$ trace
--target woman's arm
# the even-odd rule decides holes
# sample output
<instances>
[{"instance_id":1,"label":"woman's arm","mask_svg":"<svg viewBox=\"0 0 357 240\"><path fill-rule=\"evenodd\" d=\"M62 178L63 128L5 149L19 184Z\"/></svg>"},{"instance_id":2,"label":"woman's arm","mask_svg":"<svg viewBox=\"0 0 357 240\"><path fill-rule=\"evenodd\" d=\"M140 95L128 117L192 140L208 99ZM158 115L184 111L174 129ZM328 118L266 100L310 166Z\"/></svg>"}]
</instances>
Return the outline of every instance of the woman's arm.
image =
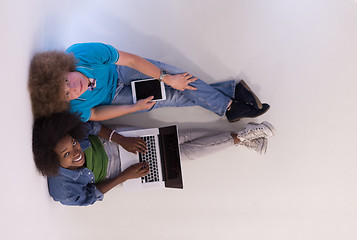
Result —
<instances>
[{"instance_id":1,"label":"woman's arm","mask_svg":"<svg viewBox=\"0 0 357 240\"><path fill-rule=\"evenodd\" d=\"M104 181L96 184L97 189L104 194L110 190L114 187L126 181L126 180L133 179L145 176L149 173L149 167L147 163L146 162L142 162L140 163L134 164L132 165L121 173L121 174L114 178L110 180Z\"/></svg>"},{"instance_id":2,"label":"woman's arm","mask_svg":"<svg viewBox=\"0 0 357 240\"><path fill-rule=\"evenodd\" d=\"M113 132L113 130L103 125L98 134L98 136L103 138L105 139L109 139L111 134L112 135L111 140L119 145L120 145L126 150L135 154L137 154L137 152L144 153L148 150L147 149L146 144L144 140L138 137L126 137L121 135L116 132Z\"/></svg>"},{"instance_id":3,"label":"woman's arm","mask_svg":"<svg viewBox=\"0 0 357 240\"><path fill-rule=\"evenodd\" d=\"M132 105L103 105L95 107L91 109L91 115L89 119L91 121L102 121L110 119L121 116L127 114L142 110L151 109L156 102L152 102L153 96L147 97L149 98L139 100L138 102Z\"/></svg>"},{"instance_id":4,"label":"woman's arm","mask_svg":"<svg viewBox=\"0 0 357 240\"><path fill-rule=\"evenodd\" d=\"M97 189L104 194L114 187L124 182L129 179L133 179L141 177L147 175L149 172L149 167L146 162L142 162L137 164L133 164L116 177L110 180L104 181L96 184ZM106 139L110 139L114 142L121 145L128 151L132 152L136 154L137 151L144 153L146 149L145 141L140 138L134 137L126 137L119 134L115 132L111 129L103 125L102 126L98 134L99 137Z\"/></svg>"},{"instance_id":5,"label":"woman's arm","mask_svg":"<svg viewBox=\"0 0 357 240\"><path fill-rule=\"evenodd\" d=\"M117 65L121 65L130 67L144 74L154 78L159 79L161 71L159 68L145 59L139 56L121 51L119 51L119 59L116 63ZM174 75L167 74L162 80L163 82L176 89L182 91L186 89L191 90L197 90L196 88L189 85L188 84L197 80L197 78L192 76L193 75L186 73Z\"/></svg>"}]
</instances>

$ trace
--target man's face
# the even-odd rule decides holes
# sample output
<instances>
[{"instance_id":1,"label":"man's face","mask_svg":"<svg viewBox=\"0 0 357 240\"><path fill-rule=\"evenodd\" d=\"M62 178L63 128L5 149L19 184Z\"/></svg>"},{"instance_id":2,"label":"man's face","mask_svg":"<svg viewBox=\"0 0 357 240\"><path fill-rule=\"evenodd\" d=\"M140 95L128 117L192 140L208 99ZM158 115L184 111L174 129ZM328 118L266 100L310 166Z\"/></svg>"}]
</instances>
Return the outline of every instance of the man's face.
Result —
<instances>
[{"instance_id":1,"label":"man's face","mask_svg":"<svg viewBox=\"0 0 357 240\"><path fill-rule=\"evenodd\" d=\"M77 98L81 95L88 89L89 81L82 73L78 72L70 72L66 75L65 80L65 97L66 101L69 101Z\"/></svg>"}]
</instances>

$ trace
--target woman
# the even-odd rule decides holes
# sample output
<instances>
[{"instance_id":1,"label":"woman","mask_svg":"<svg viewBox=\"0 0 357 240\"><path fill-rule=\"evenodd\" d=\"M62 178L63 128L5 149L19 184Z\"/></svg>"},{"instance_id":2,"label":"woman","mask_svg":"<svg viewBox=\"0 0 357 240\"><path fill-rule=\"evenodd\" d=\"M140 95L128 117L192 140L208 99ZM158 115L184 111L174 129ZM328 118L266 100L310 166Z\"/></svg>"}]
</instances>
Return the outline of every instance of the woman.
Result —
<instances>
[{"instance_id":1,"label":"woman","mask_svg":"<svg viewBox=\"0 0 357 240\"><path fill-rule=\"evenodd\" d=\"M144 162L133 165L126 169L120 169L119 144L128 151L135 153L145 153L146 149L145 143L142 139L134 137L125 137L97 122L83 123L77 116L67 112L60 112L47 117L42 117L35 120L33 131L33 150L35 163L41 174L48 177L49 191L53 199L67 205L87 205L103 199L104 194L117 185L129 179L142 177L149 173L148 164ZM224 132L212 134L207 130L191 131L184 133L180 133L180 145L181 159L194 159L233 145L242 145L255 150L261 154L265 153L267 146L267 136L273 136L275 131L271 124L264 122L261 124L249 123L244 130L234 133Z\"/></svg>"},{"instance_id":2,"label":"woman","mask_svg":"<svg viewBox=\"0 0 357 240\"><path fill-rule=\"evenodd\" d=\"M33 110L35 117L45 116L68 108L67 103L70 102L70 110L79 114L83 121L98 121L110 119L126 114L138 111L148 111L155 108L166 107L201 106L221 116L226 115L229 121L233 122L245 117L258 117L269 109L269 104L262 104L259 99L243 81L235 85L235 80L215 83L208 85L203 81L173 66L156 61L142 58L136 55L117 50L113 46L101 43L81 43L72 45L64 52L47 52L36 54L31 62L29 88L31 96ZM165 82L166 100L154 103L151 96L133 104L130 82L137 79L155 78Z\"/></svg>"}]
</instances>

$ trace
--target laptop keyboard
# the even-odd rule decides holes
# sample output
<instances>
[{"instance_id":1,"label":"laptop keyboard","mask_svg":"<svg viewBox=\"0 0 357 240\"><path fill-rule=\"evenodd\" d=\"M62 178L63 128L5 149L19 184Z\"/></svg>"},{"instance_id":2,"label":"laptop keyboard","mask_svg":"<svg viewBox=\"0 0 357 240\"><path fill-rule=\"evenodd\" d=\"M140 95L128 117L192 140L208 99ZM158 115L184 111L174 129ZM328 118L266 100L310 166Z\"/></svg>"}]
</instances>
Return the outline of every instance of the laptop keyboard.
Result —
<instances>
[{"instance_id":1,"label":"laptop keyboard","mask_svg":"<svg viewBox=\"0 0 357 240\"><path fill-rule=\"evenodd\" d=\"M156 151L156 147L155 136L143 136L145 137L141 137L146 143L147 148L147 152L144 154L139 153L139 160L140 162L145 161L149 164L150 172L145 176L141 178L142 183L151 182L158 182L159 180L158 162Z\"/></svg>"}]
</instances>

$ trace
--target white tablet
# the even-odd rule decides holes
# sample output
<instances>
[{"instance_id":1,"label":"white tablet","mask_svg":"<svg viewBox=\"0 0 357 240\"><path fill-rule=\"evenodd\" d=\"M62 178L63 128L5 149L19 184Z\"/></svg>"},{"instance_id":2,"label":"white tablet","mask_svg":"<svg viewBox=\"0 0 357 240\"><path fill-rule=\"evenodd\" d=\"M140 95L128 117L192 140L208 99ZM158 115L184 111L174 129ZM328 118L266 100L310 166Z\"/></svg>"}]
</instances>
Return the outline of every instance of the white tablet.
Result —
<instances>
[{"instance_id":1,"label":"white tablet","mask_svg":"<svg viewBox=\"0 0 357 240\"><path fill-rule=\"evenodd\" d=\"M133 97L133 103L136 103L138 100L146 98L150 96L154 96L154 97L153 101L157 101L166 100L166 96L164 84L163 82L153 78L149 79L137 80L131 82L132 93Z\"/></svg>"}]
</instances>

